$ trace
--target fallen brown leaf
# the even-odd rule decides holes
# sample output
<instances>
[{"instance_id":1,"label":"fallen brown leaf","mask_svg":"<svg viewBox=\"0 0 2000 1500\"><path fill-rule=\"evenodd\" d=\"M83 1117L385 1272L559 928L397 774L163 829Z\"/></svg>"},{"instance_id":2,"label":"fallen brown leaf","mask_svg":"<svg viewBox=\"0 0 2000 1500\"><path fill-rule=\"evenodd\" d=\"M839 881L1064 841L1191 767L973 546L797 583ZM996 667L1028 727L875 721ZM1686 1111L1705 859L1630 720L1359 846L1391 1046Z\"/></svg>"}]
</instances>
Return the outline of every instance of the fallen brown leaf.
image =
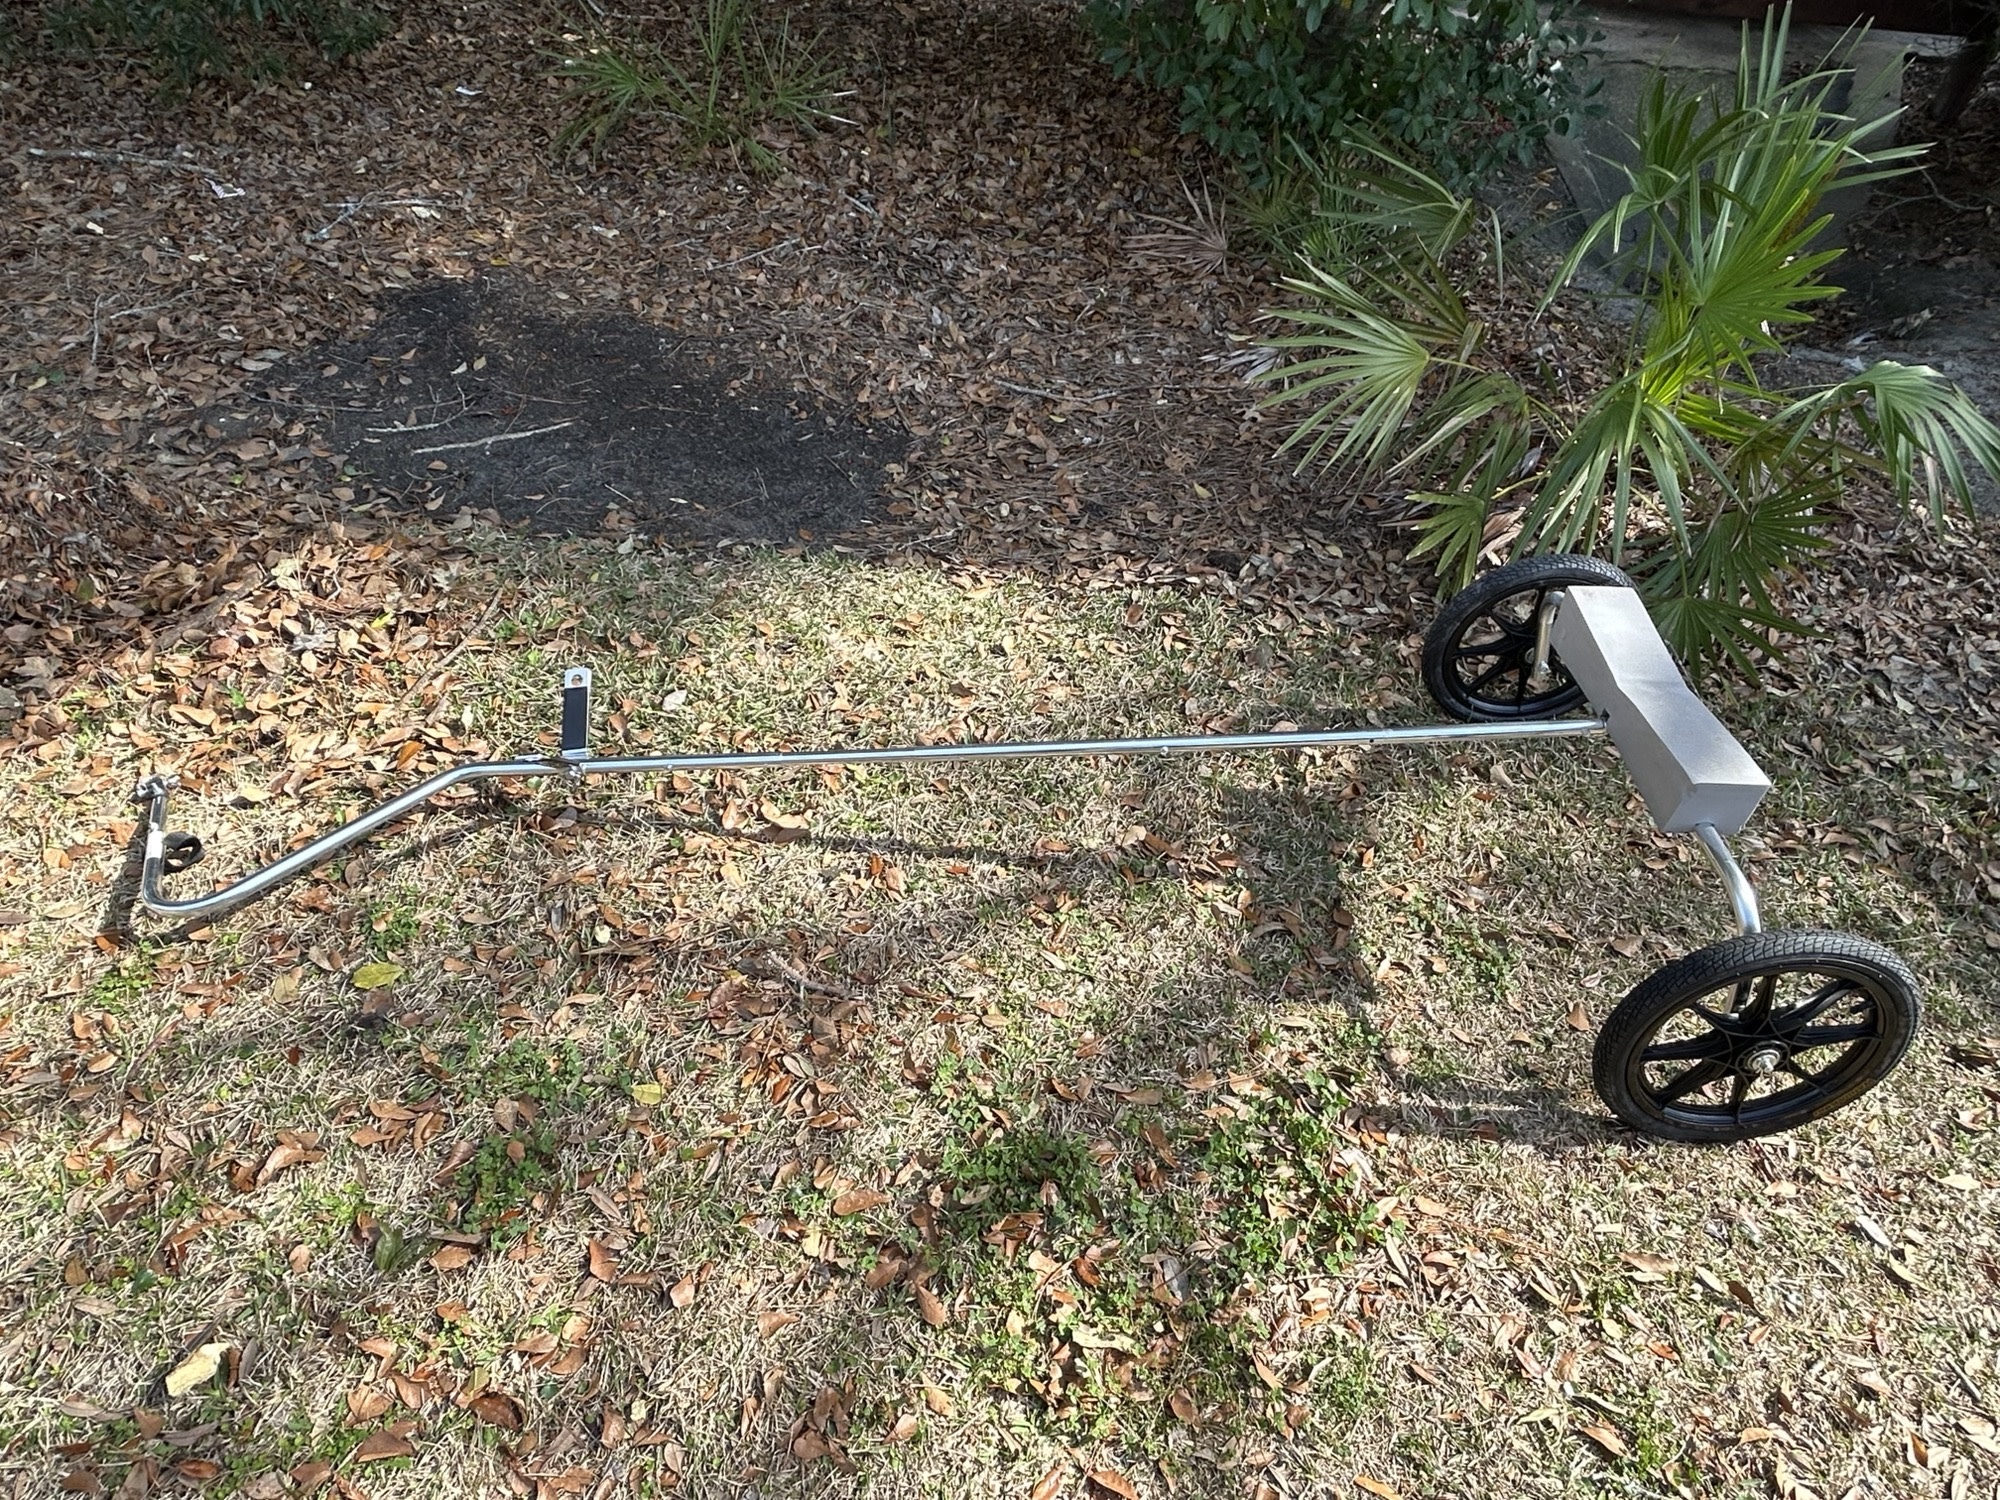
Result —
<instances>
[{"instance_id":1,"label":"fallen brown leaf","mask_svg":"<svg viewBox=\"0 0 2000 1500\"><path fill-rule=\"evenodd\" d=\"M588 1242L587 1253L588 1272L594 1278L608 1284L616 1281L619 1271L618 1253L601 1240L594 1238Z\"/></svg>"},{"instance_id":2,"label":"fallen brown leaf","mask_svg":"<svg viewBox=\"0 0 2000 1500\"><path fill-rule=\"evenodd\" d=\"M831 1444L825 1436L808 1425L799 1430L790 1442L790 1454L802 1464L830 1458L833 1451Z\"/></svg>"},{"instance_id":3,"label":"fallen brown leaf","mask_svg":"<svg viewBox=\"0 0 2000 1500\"><path fill-rule=\"evenodd\" d=\"M392 1400L386 1392L373 1385L362 1385L350 1389L345 1396L350 1426L359 1426L381 1416L388 1411Z\"/></svg>"},{"instance_id":4,"label":"fallen brown leaf","mask_svg":"<svg viewBox=\"0 0 2000 1500\"><path fill-rule=\"evenodd\" d=\"M943 1329L949 1322L949 1316L943 1304L927 1286L919 1284L912 1287L912 1296L921 1317L933 1329Z\"/></svg>"},{"instance_id":5,"label":"fallen brown leaf","mask_svg":"<svg viewBox=\"0 0 2000 1500\"><path fill-rule=\"evenodd\" d=\"M1621 1435L1609 1427L1601 1424L1586 1424L1578 1426L1577 1431L1613 1457L1622 1458L1628 1456L1628 1447Z\"/></svg>"},{"instance_id":6,"label":"fallen brown leaf","mask_svg":"<svg viewBox=\"0 0 2000 1500\"><path fill-rule=\"evenodd\" d=\"M317 1162L323 1159L325 1153L317 1148L315 1135L294 1135L290 1132L283 1132L279 1142L268 1154L255 1174L254 1185L260 1188L266 1185L279 1173L293 1167Z\"/></svg>"},{"instance_id":7,"label":"fallen brown leaf","mask_svg":"<svg viewBox=\"0 0 2000 1500\"><path fill-rule=\"evenodd\" d=\"M525 1417L518 1402L503 1392L489 1389L473 1399L469 1406L478 1419L490 1425L510 1431L520 1430Z\"/></svg>"},{"instance_id":8,"label":"fallen brown leaf","mask_svg":"<svg viewBox=\"0 0 2000 1500\"><path fill-rule=\"evenodd\" d=\"M1621 1252L1620 1259L1634 1269L1633 1279L1643 1281L1662 1281L1679 1268L1675 1262L1666 1257L1646 1252Z\"/></svg>"},{"instance_id":9,"label":"fallen brown leaf","mask_svg":"<svg viewBox=\"0 0 2000 1500\"><path fill-rule=\"evenodd\" d=\"M416 1449L403 1432L397 1429L404 1425L399 1423L395 1427L379 1429L371 1433L356 1447L351 1456L353 1462L358 1464L415 1456Z\"/></svg>"}]
</instances>

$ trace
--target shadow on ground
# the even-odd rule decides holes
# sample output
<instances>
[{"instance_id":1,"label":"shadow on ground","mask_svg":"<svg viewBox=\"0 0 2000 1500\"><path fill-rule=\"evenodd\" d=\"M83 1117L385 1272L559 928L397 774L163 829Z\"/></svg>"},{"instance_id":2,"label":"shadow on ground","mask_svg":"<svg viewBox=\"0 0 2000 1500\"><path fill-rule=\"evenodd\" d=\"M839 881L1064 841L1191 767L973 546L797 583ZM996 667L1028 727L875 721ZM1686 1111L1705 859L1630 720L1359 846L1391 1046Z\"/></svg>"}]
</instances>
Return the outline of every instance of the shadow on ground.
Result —
<instances>
[{"instance_id":1,"label":"shadow on ground","mask_svg":"<svg viewBox=\"0 0 2000 1500\"><path fill-rule=\"evenodd\" d=\"M280 364L255 400L234 402L207 415L222 436L255 441L276 409L336 456L344 471L423 509L470 504L548 534L591 534L611 522L676 542L816 540L863 526L874 516L886 464L903 457L904 435L883 424L867 426L745 372L740 348L730 338L689 336L627 314L564 312L534 285L483 278L430 283L384 294L377 323L359 340L311 349Z\"/></svg>"}]
</instances>

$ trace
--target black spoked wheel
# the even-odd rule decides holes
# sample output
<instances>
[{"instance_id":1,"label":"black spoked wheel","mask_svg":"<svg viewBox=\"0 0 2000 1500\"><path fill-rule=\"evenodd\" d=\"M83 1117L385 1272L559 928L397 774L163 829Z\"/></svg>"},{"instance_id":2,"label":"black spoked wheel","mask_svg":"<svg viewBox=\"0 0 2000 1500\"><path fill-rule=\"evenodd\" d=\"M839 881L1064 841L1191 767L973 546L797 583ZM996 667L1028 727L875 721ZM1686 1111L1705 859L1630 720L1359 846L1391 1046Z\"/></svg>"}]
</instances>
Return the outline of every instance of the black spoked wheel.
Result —
<instances>
[{"instance_id":1,"label":"black spoked wheel","mask_svg":"<svg viewBox=\"0 0 2000 1500\"><path fill-rule=\"evenodd\" d=\"M1632 587L1632 581L1621 569L1601 560L1572 554L1522 558L1483 576L1449 600L1426 636L1423 658L1424 682L1444 712L1464 721L1501 721L1555 716L1580 704L1584 694L1553 658L1545 675L1533 671L1539 615L1550 592L1572 585Z\"/></svg>"},{"instance_id":2,"label":"black spoked wheel","mask_svg":"<svg viewBox=\"0 0 2000 1500\"><path fill-rule=\"evenodd\" d=\"M1910 970L1886 948L1847 934L1792 931L1747 934L1712 945L1664 967L1634 989L1614 1010L1595 1042L1594 1081L1601 1098L1619 1118L1647 1135L1682 1142L1729 1142L1781 1132L1825 1116L1858 1098L1892 1072L1913 1040L1921 1015L1920 988Z\"/></svg>"}]
</instances>

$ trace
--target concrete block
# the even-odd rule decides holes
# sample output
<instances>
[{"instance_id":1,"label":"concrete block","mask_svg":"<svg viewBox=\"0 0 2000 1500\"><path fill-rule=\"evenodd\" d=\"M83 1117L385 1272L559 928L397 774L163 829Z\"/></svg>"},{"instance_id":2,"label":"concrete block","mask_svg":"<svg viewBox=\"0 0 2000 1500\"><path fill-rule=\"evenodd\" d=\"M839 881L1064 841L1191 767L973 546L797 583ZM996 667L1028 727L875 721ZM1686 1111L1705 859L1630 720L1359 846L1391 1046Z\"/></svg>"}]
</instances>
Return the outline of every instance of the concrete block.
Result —
<instances>
[{"instance_id":1,"label":"concrete block","mask_svg":"<svg viewBox=\"0 0 2000 1500\"><path fill-rule=\"evenodd\" d=\"M1604 35L1590 75L1603 83L1595 101L1604 107L1602 115L1580 121L1575 134L1548 137L1551 152L1584 223L1598 218L1630 187L1620 164L1636 164L1637 154L1631 140L1643 91L1662 70L1688 86L1713 89L1726 99L1732 92L1745 24L1756 37L1759 24L1730 19L1599 10L1592 18ZM1873 30L1847 54L1851 73L1829 102L1853 117L1869 120L1900 108L1904 61L1911 53L1931 50L1934 39L1915 33ZM1788 60L1799 68L1816 67L1847 35L1840 27L1796 24L1790 29ZM1829 195L1824 208L1835 216L1825 243L1844 243L1844 223L1864 205L1867 189L1851 189ZM1894 127L1870 140L1874 144L1889 144Z\"/></svg>"},{"instance_id":2,"label":"concrete block","mask_svg":"<svg viewBox=\"0 0 2000 1500\"><path fill-rule=\"evenodd\" d=\"M1689 831L1706 822L1727 835L1741 829L1772 784L1743 747L1689 688L1635 591L1616 587L1575 586L1567 588L1550 630L1553 650L1595 707L1607 715L1609 731L1657 827L1666 832Z\"/></svg>"}]
</instances>

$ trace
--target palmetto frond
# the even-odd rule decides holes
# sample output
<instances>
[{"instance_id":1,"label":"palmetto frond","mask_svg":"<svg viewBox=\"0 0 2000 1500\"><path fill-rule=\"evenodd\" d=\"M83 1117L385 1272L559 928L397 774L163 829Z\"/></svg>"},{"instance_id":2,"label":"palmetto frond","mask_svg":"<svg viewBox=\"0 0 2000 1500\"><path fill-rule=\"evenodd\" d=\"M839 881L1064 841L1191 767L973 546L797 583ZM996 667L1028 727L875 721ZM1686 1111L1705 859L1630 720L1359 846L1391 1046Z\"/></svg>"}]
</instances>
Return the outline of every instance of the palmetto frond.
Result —
<instances>
[{"instance_id":1,"label":"palmetto frond","mask_svg":"<svg viewBox=\"0 0 2000 1500\"><path fill-rule=\"evenodd\" d=\"M1217 202L1205 182L1198 193L1184 181L1181 188L1190 208L1185 220L1149 214L1142 217L1162 227L1128 237L1126 247L1137 256L1184 262L1206 273L1219 274L1227 270L1230 247L1230 234L1224 208Z\"/></svg>"},{"instance_id":2,"label":"palmetto frond","mask_svg":"<svg viewBox=\"0 0 2000 1500\"><path fill-rule=\"evenodd\" d=\"M1302 401L1317 403L1298 422L1279 452L1301 449L1300 469L1317 462L1333 468L1354 459L1368 468L1380 468L1404 430L1439 343L1406 321L1378 312L1339 278L1321 275L1314 284L1291 282L1332 304L1326 312L1309 309L1287 312L1285 318L1309 331L1266 341L1273 350L1309 350L1313 353L1266 372L1265 379L1283 379L1286 387L1266 403Z\"/></svg>"},{"instance_id":3,"label":"palmetto frond","mask_svg":"<svg viewBox=\"0 0 2000 1500\"><path fill-rule=\"evenodd\" d=\"M1943 521L1948 503L1969 506L1971 475L1967 459L1990 475L2000 475L2000 428L1982 414L1963 390L1930 367L1881 361L1864 371L1786 407L1772 418L1774 427L1791 435L1793 447L1804 447L1813 433L1835 429L1843 419L1854 424L1866 448L1844 452L1886 475L1903 503L1919 497L1934 520Z\"/></svg>"},{"instance_id":4,"label":"palmetto frond","mask_svg":"<svg viewBox=\"0 0 2000 1500\"><path fill-rule=\"evenodd\" d=\"M1640 309L1611 375L1587 399L1561 404L1502 368L1445 270L1466 265L1480 214L1422 173L1373 156L1340 189L1327 191L1328 222L1372 248L1350 253L1343 273L1287 283L1313 303L1283 314L1297 331L1268 343L1282 360L1269 374L1284 387L1272 400L1313 402L1284 447L1329 464L1358 463L1416 479L1425 515L1416 552L1462 578L1490 540L1496 503L1517 504L1520 549L1603 550L1635 570L1670 639L1689 656L1713 650L1747 668L1775 633L1800 629L1776 606L1772 582L1824 547L1826 527L1856 469L1884 474L1901 500L1942 518L1948 503L1965 502L1974 465L2000 476L2000 430L1937 371L1885 362L1817 392L1776 393L1762 387L1759 361L1838 290L1823 279L1840 252L1818 244L1829 219L1819 208L1828 190L1903 172L1920 148L1874 144L1889 119L1856 120L1834 107L1845 75L1837 61L1797 78L1785 77L1786 22L1781 16L1744 48L1732 95L1716 100L1660 76L1643 95L1628 190L1588 228L1547 286L1537 310L1545 312L1575 283L1587 257L1602 256Z\"/></svg>"}]
</instances>

